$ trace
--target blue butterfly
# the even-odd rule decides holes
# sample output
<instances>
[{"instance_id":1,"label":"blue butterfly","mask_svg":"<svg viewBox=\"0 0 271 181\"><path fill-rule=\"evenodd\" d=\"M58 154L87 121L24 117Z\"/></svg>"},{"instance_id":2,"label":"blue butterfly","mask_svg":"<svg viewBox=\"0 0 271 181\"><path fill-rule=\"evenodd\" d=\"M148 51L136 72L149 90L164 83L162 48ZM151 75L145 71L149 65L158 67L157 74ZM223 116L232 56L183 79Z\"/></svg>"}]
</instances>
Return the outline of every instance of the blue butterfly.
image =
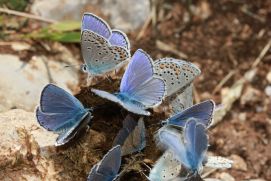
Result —
<instances>
[{"instance_id":1,"label":"blue butterfly","mask_svg":"<svg viewBox=\"0 0 271 181\"><path fill-rule=\"evenodd\" d=\"M150 112L146 111L147 108L152 108L157 105L161 103L165 95L166 86L163 79L154 76L153 64L152 60L148 54L143 51L144 50L139 49L135 53L131 59L121 81L120 92L115 93L111 94L107 92L95 89L92 89L92 92L101 97L110 100L119 104L127 110L136 114L145 115L150 115Z\"/></svg>"},{"instance_id":2,"label":"blue butterfly","mask_svg":"<svg viewBox=\"0 0 271 181\"><path fill-rule=\"evenodd\" d=\"M210 100L208 100L197 104L196 104L179 113L176 114L168 119L164 121L162 121L162 124L172 125L174 126L181 127L183 128L189 118L194 118L198 120L207 127L208 127L211 125L213 113L214 111L215 105L214 101Z\"/></svg>"},{"instance_id":3,"label":"blue butterfly","mask_svg":"<svg viewBox=\"0 0 271 181\"><path fill-rule=\"evenodd\" d=\"M207 132L206 128L204 124L200 123L194 118L190 118L185 124L184 131L183 135L175 130L168 127L164 129L161 129L158 133L158 137L159 141L165 148L170 150L178 161L183 164L185 168L189 170L189 178L196 176L201 172L203 167L203 163L205 160L208 147L208 139Z\"/></svg>"},{"instance_id":4,"label":"blue butterfly","mask_svg":"<svg viewBox=\"0 0 271 181\"><path fill-rule=\"evenodd\" d=\"M56 141L55 146L60 146L64 145L76 137L77 134L88 125L92 117L89 109L84 108L80 101L70 94L61 88L57 87L58 86L51 84L47 84L43 89L41 93L40 101L40 105L36 108L36 116L39 124L46 129L55 133L60 134Z\"/></svg>"},{"instance_id":5,"label":"blue butterfly","mask_svg":"<svg viewBox=\"0 0 271 181\"><path fill-rule=\"evenodd\" d=\"M82 67L83 71L88 73L90 75L100 75L116 69L126 64L130 57L130 44L128 39L125 33L124 33L119 30L111 30L108 24L102 19L93 14L89 13L85 13L82 18L81 35L81 43L82 55L85 63Z\"/></svg>"},{"instance_id":6,"label":"blue butterfly","mask_svg":"<svg viewBox=\"0 0 271 181\"><path fill-rule=\"evenodd\" d=\"M121 145L122 147L122 156L123 156L134 153L140 151L145 148L146 144L146 140L145 137L146 137L144 121L142 116L137 123L129 113L124 120L123 123L123 127L118 133L113 142L113 146L117 145Z\"/></svg>"},{"instance_id":7,"label":"blue butterfly","mask_svg":"<svg viewBox=\"0 0 271 181\"><path fill-rule=\"evenodd\" d=\"M99 163L93 166L88 176L87 181L111 181L117 179L121 163L121 147L122 146L118 145L109 150L108 152Z\"/></svg>"}]
</instances>

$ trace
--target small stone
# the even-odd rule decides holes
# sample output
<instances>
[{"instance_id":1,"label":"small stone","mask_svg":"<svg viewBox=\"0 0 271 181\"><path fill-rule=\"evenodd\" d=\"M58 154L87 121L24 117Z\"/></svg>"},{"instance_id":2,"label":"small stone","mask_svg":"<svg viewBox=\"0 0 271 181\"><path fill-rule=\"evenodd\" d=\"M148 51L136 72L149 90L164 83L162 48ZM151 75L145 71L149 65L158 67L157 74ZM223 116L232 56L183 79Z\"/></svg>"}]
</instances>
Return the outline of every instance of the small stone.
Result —
<instances>
[{"instance_id":1,"label":"small stone","mask_svg":"<svg viewBox=\"0 0 271 181\"><path fill-rule=\"evenodd\" d=\"M246 121L247 116L246 112L243 112L238 114L238 119L243 122Z\"/></svg>"},{"instance_id":2,"label":"small stone","mask_svg":"<svg viewBox=\"0 0 271 181\"><path fill-rule=\"evenodd\" d=\"M230 158L231 159L233 160L233 164L232 168L237 170L246 171L247 171L247 165L243 158L239 156L234 154L235 155L231 155Z\"/></svg>"},{"instance_id":3,"label":"small stone","mask_svg":"<svg viewBox=\"0 0 271 181\"><path fill-rule=\"evenodd\" d=\"M219 177L221 180L222 181L235 181L234 177L229 174L230 173L222 172L219 176Z\"/></svg>"},{"instance_id":4,"label":"small stone","mask_svg":"<svg viewBox=\"0 0 271 181\"><path fill-rule=\"evenodd\" d=\"M271 71L267 73L269 74L266 75L266 78L269 83L271 83Z\"/></svg>"},{"instance_id":5,"label":"small stone","mask_svg":"<svg viewBox=\"0 0 271 181\"><path fill-rule=\"evenodd\" d=\"M266 95L270 97L271 97L271 86L269 85L265 87L265 91L264 89Z\"/></svg>"}]
</instances>

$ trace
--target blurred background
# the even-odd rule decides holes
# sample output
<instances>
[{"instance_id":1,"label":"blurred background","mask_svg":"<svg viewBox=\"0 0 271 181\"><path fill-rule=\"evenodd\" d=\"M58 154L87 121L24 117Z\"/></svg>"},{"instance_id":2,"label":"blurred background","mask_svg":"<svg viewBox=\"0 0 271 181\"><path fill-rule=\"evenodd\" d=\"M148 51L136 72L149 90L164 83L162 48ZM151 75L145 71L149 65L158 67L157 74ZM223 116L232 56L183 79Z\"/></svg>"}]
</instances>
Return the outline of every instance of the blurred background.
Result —
<instances>
[{"instance_id":1,"label":"blurred background","mask_svg":"<svg viewBox=\"0 0 271 181\"><path fill-rule=\"evenodd\" d=\"M259 0L255 1L243 0L140 0L136 1L130 0L123 1L117 0L0 0L0 112L5 112L11 109L19 108L28 111L33 111L38 102L41 89L46 83L53 82L75 93L79 93L81 84L85 78L79 70L79 65L83 62L80 50L80 33L81 17L84 12L91 12L107 20L112 27L122 30L127 33L131 43L132 53L137 49L141 48L149 53L153 59L164 57L172 57L187 60L197 65L203 71L194 83L194 103L209 99L214 99L216 103L222 103L224 107L216 114L216 125L210 130L210 151L218 155L225 156L234 160L234 165L232 169L212 172L214 177L226 181L243 180L258 181L271 180L271 68L271 0ZM65 68L66 64L71 67Z\"/></svg>"}]
</instances>

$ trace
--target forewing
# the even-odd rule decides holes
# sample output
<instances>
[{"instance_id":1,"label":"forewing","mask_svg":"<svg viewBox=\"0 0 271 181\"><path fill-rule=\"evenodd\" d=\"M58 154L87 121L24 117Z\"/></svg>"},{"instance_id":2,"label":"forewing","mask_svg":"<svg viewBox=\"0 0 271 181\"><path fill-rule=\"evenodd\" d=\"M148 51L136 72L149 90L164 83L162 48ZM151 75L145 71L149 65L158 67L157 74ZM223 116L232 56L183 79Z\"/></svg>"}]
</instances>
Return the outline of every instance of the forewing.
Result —
<instances>
[{"instance_id":1,"label":"forewing","mask_svg":"<svg viewBox=\"0 0 271 181\"><path fill-rule=\"evenodd\" d=\"M105 38L105 39L109 39L109 38L111 35L111 30L109 26L104 20L97 16L93 14L89 13L85 13L83 16L82 20L81 31L88 30L90 30Z\"/></svg>"},{"instance_id":2,"label":"forewing","mask_svg":"<svg viewBox=\"0 0 271 181\"><path fill-rule=\"evenodd\" d=\"M197 119L203 124L207 127L211 124L213 114L215 105L214 101L210 100L208 100L195 105L194 105L175 115L168 119L168 124L177 126L184 127L186 123L189 118L193 118Z\"/></svg>"},{"instance_id":3,"label":"forewing","mask_svg":"<svg viewBox=\"0 0 271 181\"><path fill-rule=\"evenodd\" d=\"M172 130L167 128L168 129L163 129L159 131L158 136L159 134L159 141L162 145L170 150L171 150L174 155L174 157L188 168L190 167L189 161L187 157L185 144L184 143L182 139L180 134Z\"/></svg>"},{"instance_id":4,"label":"forewing","mask_svg":"<svg viewBox=\"0 0 271 181\"><path fill-rule=\"evenodd\" d=\"M81 47L82 55L87 67L87 71L91 74L96 75L102 74L113 70L118 68L122 66L127 62L130 57L130 52L126 49L122 47L118 46L111 46L109 42L104 38L93 32L88 30L84 30L82 33L81 38Z\"/></svg>"},{"instance_id":5,"label":"forewing","mask_svg":"<svg viewBox=\"0 0 271 181\"><path fill-rule=\"evenodd\" d=\"M112 33L111 38L110 36L109 43L110 41L111 45L118 46L122 47L128 50L130 50L130 45L129 40L126 34L123 32L119 30L113 30Z\"/></svg>"},{"instance_id":6,"label":"forewing","mask_svg":"<svg viewBox=\"0 0 271 181\"><path fill-rule=\"evenodd\" d=\"M75 112L82 111L84 108L80 101L70 94L63 89L52 84L47 84L43 89L41 93L40 102L40 110L45 113L63 113L67 114Z\"/></svg>"},{"instance_id":7,"label":"forewing","mask_svg":"<svg viewBox=\"0 0 271 181\"><path fill-rule=\"evenodd\" d=\"M189 163L190 163L189 167L187 168L191 168L193 170L199 170L201 167L203 163L204 158L205 158L208 146L208 137L206 132L206 128L203 124L199 123L194 119L189 119L187 123L186 124L184 131L184 135L187 151L189 155L191 155Z\"/></svg>"},{"instance_id":8,"label":"forewing","mask_svg":"<svg viewBox=\"0 0 271 181\"><path fill-rule=\"evenodd\" d=\"M113 178L115 178L117 175L119 171L121 163L121 149L120 145L118 145L109 150L108 152L103 158L100 162L97 169L97 173L98 173L105 176L109 176Z\"/></svg>"},{"instance_id":9,"label":"forewing","mask_svg":"<svg viewBox=\"0 0 271 181\"><path fill-rule=\"evenodd\" d=\"M124 92L130 94L135 93L134 89L135 89L143 83L153 77L153 69L152 60L148 54L139 48L134 54L131 59L121 81L120 90L120 92Z\"/></svg>"},{"instance_id":10,"label":"forewing","mask_svg":"<svg viewBox=\"0 0 271 181\"><path fill-rule=\"evenodd\" d=\"M154 67L155 75L159 76L160 77L165 81L167 89L167 96L169 96L184 88L190 84L192 83L196 76L200 75L200 70L198 67L191 63L185 61L172 58L163 58L154 62Z\"/></svg>"}]
</instances>

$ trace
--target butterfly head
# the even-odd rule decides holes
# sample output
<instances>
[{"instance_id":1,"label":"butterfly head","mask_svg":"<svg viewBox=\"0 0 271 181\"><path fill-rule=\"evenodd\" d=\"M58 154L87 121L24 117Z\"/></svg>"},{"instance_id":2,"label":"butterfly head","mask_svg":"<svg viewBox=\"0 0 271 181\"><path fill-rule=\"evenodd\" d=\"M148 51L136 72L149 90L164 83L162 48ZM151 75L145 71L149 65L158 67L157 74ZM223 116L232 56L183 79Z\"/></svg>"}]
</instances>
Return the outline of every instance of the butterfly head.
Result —
<instances>
[{"instance_id":1,"label":"butterfly head","mask_svg":"<svg viewBox=\"0 0 271 181\"><path fill-rule=\"evenodd\" d=\"M80 67L81 70L85 73L87 73L87 65L86 64L82 64Z\"/></svg>"}]
</instances>

